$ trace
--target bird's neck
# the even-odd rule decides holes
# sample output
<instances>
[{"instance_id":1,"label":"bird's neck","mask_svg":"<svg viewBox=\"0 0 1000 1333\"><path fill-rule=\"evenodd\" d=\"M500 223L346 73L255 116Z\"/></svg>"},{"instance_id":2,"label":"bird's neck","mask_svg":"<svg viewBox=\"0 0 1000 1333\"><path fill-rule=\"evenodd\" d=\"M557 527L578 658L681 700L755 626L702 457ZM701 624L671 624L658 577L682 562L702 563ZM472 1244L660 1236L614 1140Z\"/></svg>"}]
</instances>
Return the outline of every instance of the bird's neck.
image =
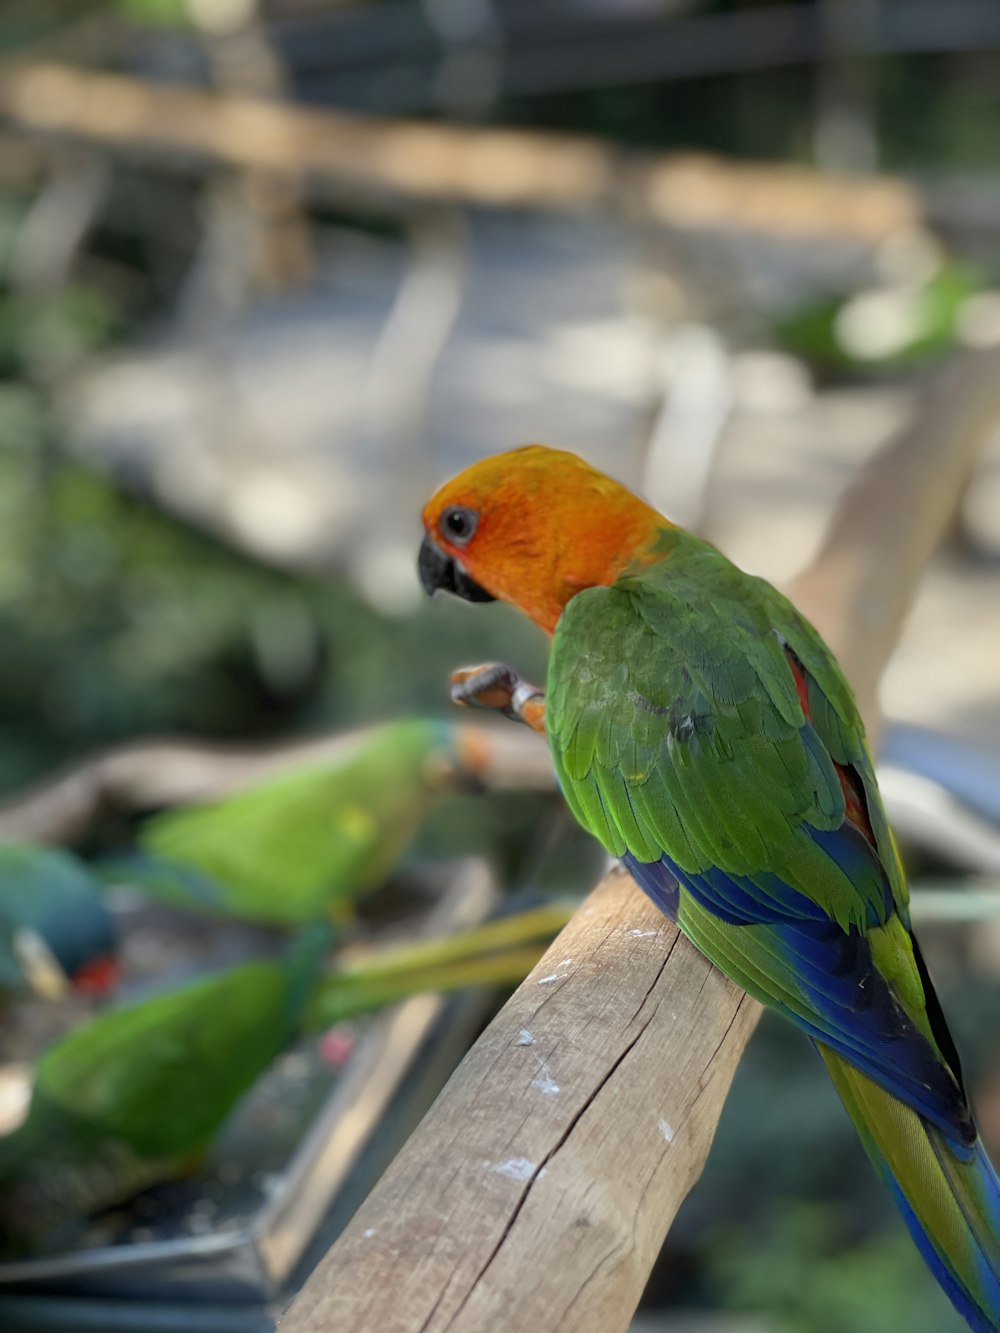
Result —
<instances>
[{"instance_id":1,"label":"bird's neck","mask_svg":"<svg viewBox=\"0 0 1000 1333\"><path fill-rule=\"evenodd\" d=\"M589 588L612 585L622 578L634 575L654 564L669 558L684 532L645 504L637 505L635 510L620 512L578 534L564 534L566 556L561 555L549 568L550 578L540 577L521 588L517 601L518 607L550 635L554 632L564 609L575 596Z\"/></svg>"}]
</instances>

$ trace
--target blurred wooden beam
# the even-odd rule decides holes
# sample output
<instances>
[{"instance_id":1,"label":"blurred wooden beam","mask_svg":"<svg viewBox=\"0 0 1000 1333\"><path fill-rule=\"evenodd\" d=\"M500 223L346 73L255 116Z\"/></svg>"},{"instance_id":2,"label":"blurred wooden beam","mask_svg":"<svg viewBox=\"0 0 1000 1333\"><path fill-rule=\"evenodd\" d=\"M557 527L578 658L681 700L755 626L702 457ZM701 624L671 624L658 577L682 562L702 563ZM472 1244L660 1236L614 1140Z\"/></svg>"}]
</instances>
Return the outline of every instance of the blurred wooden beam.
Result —
<instances>
[{"instance_id":1,"label":"blurred wooden beam","mask_svg":"<svg viewBox=\"0 0 1000 1333\"><path fill-rule=\"evenodd\" d=\"M456 1071L430 1112L306 1284L281 1323L282 1333L383 1329L395 1333L483 1333L499 1328L624 1333L678 1207L701 1172L732 1077L761 1010L758 1005L712 968L642 896L623 872L613 872L598 886ZM1000 416L1000 394L987 392L990 375L1000 383L1000 353L964 369L979 388L975 407L967 408L959 395L897 437L844 495L814 565L792 588L801 609L832 632L842 664L860 694L869 730L877 730L876 688L928 559L944 532L976 455ZM915 434L933 437L914 448Z\"/></svg>"},{"instance_id":2,"label":"blurred wooden beam","mask_svg":"<svg viewBox=\"0 0 1000 1333\"><path fill-rule=\"evenodd\" d=\"M671 227L756 230L782 237L837 236L871 244L921 219L921 199L907 183L884 177L830 177L800 167L731 163L702 154L635 154L598 138L383 119L211 93L49 64L8 62L0 68L0 118L25 132L90 143L114 151L135 151L203 169L222 166L265 172L297 182L370 197L447 200L474 205L558 209L606 209Z\"/></svg>"}]
</instances>

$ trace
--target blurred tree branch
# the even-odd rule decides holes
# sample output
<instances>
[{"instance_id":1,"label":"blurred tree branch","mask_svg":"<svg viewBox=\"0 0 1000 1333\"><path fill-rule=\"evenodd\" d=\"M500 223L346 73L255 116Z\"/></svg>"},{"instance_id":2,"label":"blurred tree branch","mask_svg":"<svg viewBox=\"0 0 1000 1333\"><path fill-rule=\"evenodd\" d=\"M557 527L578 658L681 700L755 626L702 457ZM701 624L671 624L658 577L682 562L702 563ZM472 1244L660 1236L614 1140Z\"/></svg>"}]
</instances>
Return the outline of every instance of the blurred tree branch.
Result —
<instances>
[{"instance_id":1,"label":"blurred tree branch","mask_svg":"<svg viewBox=\"0 0 1000 1333\"><path fill-rule=\"evenodd\" d=\"M0 69L0 117L22 131L208 167L226 166L359 196L460 201L469 204L542 208L605 208L672 227L754 230L785 237L843 236L867 244L920 221L923 206L914 188L888 177L832 177L794 166L730 163L702 154L634 154L597 138L393 120L205 92L43 63L7 62Z\"/></svg>"},{"instance_id":2,"label":"blurred tree branch","mask_svg":"<svg viewBox=\"0 0 1000 1333\"><path fill-rule=\"evenodd\" d=\"M789 587L790 596L809 614L838 657L852 683L873 744L877 727L877 683L899 638L922 571L952 523L975 460L1000 430L1000 351L992 348L964 354L927 382L918 397L908 425L857 477L836 508L816 557Z\"/></svg>"},{"instance_id":3,"label":"blurred tree branch","mask_svg":"<svg viewBox=\"0 0 1000 1333\"><path fill-rule=\"evenodd\" d=\"M280 1326L287 1333L378 1328L396 1333L566 1327L599 1333L626 1329L675 1212L702 1170L733 1073L759 1018L759 1006L711 967L639 893L624 872L614 871L597 887L464 1060L426 1117L304 1287ZM957 366L950 382L862 473L840 501L817 558L791 589L798 603L830 636L856 688L871 732L877 731L876 688L930 555L945 532L973 461L1000 416L1000 356L994 351Z\"/></svg>"},{"instance_id":4,"label":"blurred tree branch","mask_svg":"<svg viewBox=\"0 0 1000 1333\"><path fill-rule=\"evenodd\" d=\"M220 797L298 765L339 762L363 741L369 728L289 744L257 748L226 746L206 742L159 739L110 749L0 803L0 840L67 844L78 840L115 814L136 814L159 808ZM473 784L492 789L553 791L554 777L546 750L530 734L503 724L455 723L457 762L455 769L431 775L443 787Z\"/></svg>"}]
</instances>

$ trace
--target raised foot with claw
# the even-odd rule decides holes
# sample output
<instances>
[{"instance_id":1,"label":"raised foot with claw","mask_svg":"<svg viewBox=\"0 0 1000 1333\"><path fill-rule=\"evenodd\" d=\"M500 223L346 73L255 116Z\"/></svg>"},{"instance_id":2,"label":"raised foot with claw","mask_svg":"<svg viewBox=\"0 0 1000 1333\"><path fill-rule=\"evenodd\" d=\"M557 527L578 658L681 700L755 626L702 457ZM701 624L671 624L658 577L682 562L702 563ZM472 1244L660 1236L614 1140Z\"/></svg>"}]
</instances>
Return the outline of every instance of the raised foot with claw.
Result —
<instances>
[{"instance_id":1,"label":"raised foot with claw","mask_svg":"<svg viewBox=\"0 0 1000 1333\"><path fill-rule=\"evenodd\" d=\"M540 733L544 733L544 692L538 687L526 681L511 667L502 663L489 663L460 669L451 674L451 699L456 705L478 707L500 712L505 716L524 723Z\"/></svg>"}]
</instances>

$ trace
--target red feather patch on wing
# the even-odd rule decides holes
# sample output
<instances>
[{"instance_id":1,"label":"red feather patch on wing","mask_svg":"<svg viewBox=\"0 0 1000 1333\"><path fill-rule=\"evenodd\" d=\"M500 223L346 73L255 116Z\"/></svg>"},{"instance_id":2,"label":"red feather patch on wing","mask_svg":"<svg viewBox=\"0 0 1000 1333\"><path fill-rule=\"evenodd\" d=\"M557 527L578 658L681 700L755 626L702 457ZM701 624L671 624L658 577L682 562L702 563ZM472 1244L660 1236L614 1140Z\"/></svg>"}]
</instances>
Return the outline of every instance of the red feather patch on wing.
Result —
<instances>
[{"instance_id":1,"label":"red feather patch on wing","mask_svg":"<svg viewBox=\"0 0 1000 1333\"><path fill-rule=\"evenodd\" d=\"M807 720L811 720L811 716L808 698L808 682L802 665L792 652L786 647L785 654L793 675L800 704Z\"/></svg>"},{"instance_id":2,"label":"red feather patch on wing","mask_svg":"<svg viewBox=\"0 0 1000 1333\"><path fill-rule=\"evenodd\" d=\"M868 813L863 785L854 769L833 762L845 800L846 819L864 835L872 847L876 848L876 841ZM811 720L808 696L808 680L802 664L794 654L786 648L786 654L795 682L798 697L806 719Z\"/></svg>"}]
</instances>

